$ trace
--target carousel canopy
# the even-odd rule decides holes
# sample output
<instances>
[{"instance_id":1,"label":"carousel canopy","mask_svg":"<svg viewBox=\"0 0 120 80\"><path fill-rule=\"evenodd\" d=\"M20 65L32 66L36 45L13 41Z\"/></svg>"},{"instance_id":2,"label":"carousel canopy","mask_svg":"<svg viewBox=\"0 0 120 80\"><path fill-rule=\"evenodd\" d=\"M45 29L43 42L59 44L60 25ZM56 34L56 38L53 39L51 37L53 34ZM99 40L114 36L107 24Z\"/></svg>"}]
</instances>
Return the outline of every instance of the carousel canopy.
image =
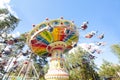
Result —
<instances>
[{"instance_id":1,"label":"carousel canopy","mask_svg":"<svg viewBox=\"0 0 120 80\"><path fill-rule=\"evenodd\" d=\"M47 54L48 56L49 52L49 49L53 47L58 46L65 48L65 52L66 51L70 50L73 46L72 47L73 43L77 43L79 38L79 34L75 25L72 21L70 21L62 19L56 19L54 20L48 20L44 21L41 23L37 25L34 25L32 30L29 32L28 37L28 41L27 39L28 44L33 52L34 53L38 55L45 55ZM51 46L50 46L51 44L55 44ZM62 44L63 43L65 44Z\"/></svg>"}]
</instances>

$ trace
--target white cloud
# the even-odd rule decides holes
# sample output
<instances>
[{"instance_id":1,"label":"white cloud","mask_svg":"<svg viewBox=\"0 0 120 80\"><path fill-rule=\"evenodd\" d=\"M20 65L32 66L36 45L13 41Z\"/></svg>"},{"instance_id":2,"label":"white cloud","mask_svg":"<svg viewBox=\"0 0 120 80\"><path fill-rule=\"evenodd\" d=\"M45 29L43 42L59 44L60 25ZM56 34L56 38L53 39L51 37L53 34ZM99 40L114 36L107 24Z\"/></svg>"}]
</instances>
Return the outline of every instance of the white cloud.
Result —
<instances>
[{"instance_id":1,"label":"white cloud","mask_svg":"<svg viewBox=\"0 0 120 80\"><path fill-rule=\"evenodd\" d=\"M15 38L20 36L20 32L15 32L17 33L13 33L12 36L13 37Z\"/></svg>"},{"instance_id":2,"label":"white cloud","mask_svg":"<svg viewBox=\"0 0 120 80\"><path fill-rule=\"evenodd\" d=\"M11 0L0 0L0 8L7 8L10 12L12 14L17 17L16 13L11 9L11 5L9 4Z\"/></svg>"},{"instance_id":3,"label":"white cloud","mask_svg":"<svg viewBox=\"0 0 120 80\"><path fill-rule=\"evenodd\" d=\"M0 8L8 8L9 6L10 0L0 0Z\"/></svg>"},{"instance_id":4,"label":"white cloud","mask_svg":"<svg viewBox=\"0 0 120 80\"><path fill-rule=\"evenodd\" d=\"M96 52L100 50L100 47L96 45L94 44L96 43L80 43L82 44L78 44L77 47L81 47L83 50L90 52L88 53L92 53L95 49L96 51ZM74 53L75 50L77 50L77 48L74 48L70 50L69 53Z\"/></svg>"},{"instance_id":5,"label":"white cloud","mask_svg":"<svg viewBox=\"0 0 120 80\"><path fill-rule=\"evenodd\" d=\"M20 31L19 33L18 31L13 33L7 34L7 37L16 38L20 36ZM6 36L5 32L3 35L2 33L2 37L5 37Z\"/></svg>"}]
</instances>

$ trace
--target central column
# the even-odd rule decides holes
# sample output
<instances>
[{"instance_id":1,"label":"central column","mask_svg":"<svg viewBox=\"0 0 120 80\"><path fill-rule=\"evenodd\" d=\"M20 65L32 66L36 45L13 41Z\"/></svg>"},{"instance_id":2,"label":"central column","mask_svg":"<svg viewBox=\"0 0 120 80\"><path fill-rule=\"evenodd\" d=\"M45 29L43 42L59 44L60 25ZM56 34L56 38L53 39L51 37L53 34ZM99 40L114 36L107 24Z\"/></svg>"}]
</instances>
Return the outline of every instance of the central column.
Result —
<instances>
[{"instance_id":1,"label":"central column","mask_svg":"<svg viewBox=\"0 0 120 80\"><path fill-rule=\"evenodd\" d=\"M54 45L50 46L52 45L49 46L53 48L50 49L53 49L49 52L53 52L51 54L51 58L50 62L49 69L46 75L45 74L45 79L48 80L69 80L69 75L66 70L64 65L64 61L65 61L62 55L65 48L65 47L64 43L55 43L55 47Z\"/></svg>"}]
</instances>

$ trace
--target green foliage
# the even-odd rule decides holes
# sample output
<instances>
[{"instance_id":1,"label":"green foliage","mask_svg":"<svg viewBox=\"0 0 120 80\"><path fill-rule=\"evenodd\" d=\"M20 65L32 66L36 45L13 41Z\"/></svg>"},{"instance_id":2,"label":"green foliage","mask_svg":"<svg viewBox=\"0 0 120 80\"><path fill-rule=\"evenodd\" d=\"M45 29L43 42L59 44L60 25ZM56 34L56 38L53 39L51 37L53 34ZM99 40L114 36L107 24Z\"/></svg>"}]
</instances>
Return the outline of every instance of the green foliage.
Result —
<instances>
[{"instance_id":1,"label":"green foliage","mask_svg":"<svg viewBox=\"0 0 120 80\"><path fill-rule=\"evenodd\" d=\"M48 64L44 65L44 68L43 66L40 72L39 79L41 80L45 80L45 77L44 77L48 70L49 66Z\"/></svg>"},{"instance_id":2,"label":"green foliage","mask_svg":"<svg viewBox=\"0 0 120 80\"><path fill-rule=\"evenodd\" d=\"M5 19L1 20L0 21L0 34L4 32L8 32L6 33L13 31L17 26L20 20L9 12L7 9L0 9L0 17L3 17Z\"/></svg>"},{"instance_id":3,"label":"green foliage","mask_svg":"<svg viewBox=\"0 0 120 80\"><path fill-rule=\"evenodd\" d=\"M26 44L27 36L27 31L26 33L20 34L19 41L24 41Z\"/></svg>"},{"instance_id":4,"label":"green foliage","mask_svg":"<svg viewBox=\"0 0 120 80\"><path fill-rule=\"evenodd\" d=\"M94 69L94 65L88 62L87 63L87 58L89 57L84 57L89 54L89 53L85 51L78 47L78 49L77 47L73 53L71 53L67 54L65 58L66 58L66 60L65 65L69 72L70 76L70 80L99 80L99 77L97 73Z\"/></svg>"},{"instance_id":5,"label":"green foliage","mask_svg":"<svg viewBox=\"0 0 120 80\"><path fill-rule=\"evenodd\" d=\"M6 15L10 12L6 9L2 9L4 8L0 9L0 14L6 14Z\"/></svg>"},{"instance_id":6,"label":"green foliage","mask_svg":"<svg viewBox=\"0 0 120 80\"><path fill-rule=\"evenodd\" d=\"M117 55L120 60L120 44L115 44L111 46L112 51Z\"/></svg>"},{"instance_id":7,"label":"green foliage","mask_svg":"<svg viewBox=\"0 0 120 80\"><path fill-rule=\"evenodd\" d=\"M102 66L100 67L99 74L101 77L107 77L105 78L112 77L116 77L116 79L114 80L119 80L117 79L118 77L117 71L118 72L120 72L120 65L116 65L107 61L104 60Z\"/></svg>"}]
</instances>

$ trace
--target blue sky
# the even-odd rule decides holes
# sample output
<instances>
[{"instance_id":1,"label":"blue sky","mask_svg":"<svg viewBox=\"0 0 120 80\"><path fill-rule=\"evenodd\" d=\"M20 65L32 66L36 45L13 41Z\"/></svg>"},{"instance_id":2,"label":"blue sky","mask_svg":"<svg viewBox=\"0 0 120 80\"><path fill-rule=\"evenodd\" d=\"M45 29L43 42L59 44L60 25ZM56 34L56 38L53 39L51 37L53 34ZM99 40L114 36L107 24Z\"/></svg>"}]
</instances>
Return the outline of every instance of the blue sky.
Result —
<instances>
[{"instance_id":1,"label":"blue sky","mask_svg":"<svg viewBox=\"0 0 120 80\"><path fill-rule=\"evenodd\" d=\"M97 65L101 65L102 61L102 59L105 59L111 62L118 63L118 60L116 56L111 53L110 46L111 44L120 43L120 36L119 38L120 32L120 1L118 0L79 0L11 0L10 3L9 3L12 9L17 15L21 20L18 26L15 30L14 32L20 31L18 32L22 33L27 32L31 30L32 28L32 24L38 24L42 21L44 21L47 16L49 19L53 19L60 18L62 15L64 18L65 19L74 21L77 26L79 26L85 21L89 21L88 29L85 31L80 31L80 36L79 43L86 42L84 43L90 42L94 42L99 40L96 38L90 39L92 40L84 39L83 36L84 34L93 30L96 30L100 32L98 33L103 33L105 34L105 38L101 41L105 41L107 43L105 47L102 47L103 51L103 53L96 56L98 57L95 61Z\"/></svg>"}]
</instances>

